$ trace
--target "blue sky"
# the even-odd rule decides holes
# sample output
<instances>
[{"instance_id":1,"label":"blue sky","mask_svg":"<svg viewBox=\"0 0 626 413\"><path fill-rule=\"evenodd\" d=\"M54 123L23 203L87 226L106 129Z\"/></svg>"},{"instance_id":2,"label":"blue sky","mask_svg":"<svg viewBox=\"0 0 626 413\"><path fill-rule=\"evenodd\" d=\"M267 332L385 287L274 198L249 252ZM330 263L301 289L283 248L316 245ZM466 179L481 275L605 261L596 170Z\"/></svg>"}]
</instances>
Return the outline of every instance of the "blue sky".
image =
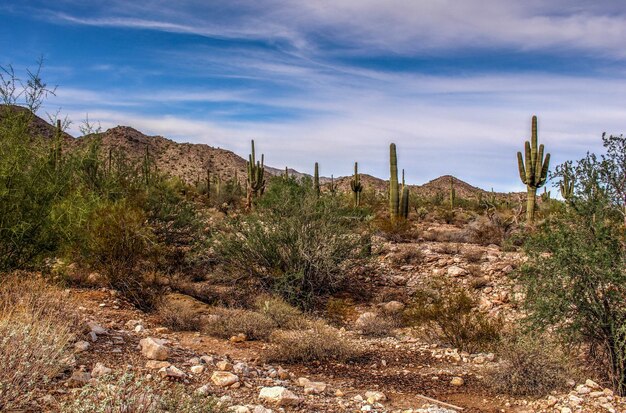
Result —
<instances>
[{"instance_id":1,"label":"blue sky","mask_svg":"<svg viewBox=\"0 0 626 413\"><path fill-rule=\"evenodd\" d=\"M246 155L252 137L270 165L310 172L317 160L324 176L350 174L353 161L359 161L362 172L388 177L388 143L397 143L400 167L406 169L408 182L420 184L443 174L452 174L473 184L502 191L523 190L517 174L515 155L529 135L531 115L538 114L540 139L557 162L583 156L587 150L598 151L602 132L623 133L626 119L626 3L619 1L538 0L518 1L494 0L312 0L200 0L16 1L0 0L0 65L11 64L21 73L41 56L46 60L43 75L47 83L58 85L57 96L50 99L40 115L60 109L74 121L71 132L75 133L86 113L105 128L126 124L149 134L158 134L180 141L211 144Z\"/></svg>"}]
</instances>

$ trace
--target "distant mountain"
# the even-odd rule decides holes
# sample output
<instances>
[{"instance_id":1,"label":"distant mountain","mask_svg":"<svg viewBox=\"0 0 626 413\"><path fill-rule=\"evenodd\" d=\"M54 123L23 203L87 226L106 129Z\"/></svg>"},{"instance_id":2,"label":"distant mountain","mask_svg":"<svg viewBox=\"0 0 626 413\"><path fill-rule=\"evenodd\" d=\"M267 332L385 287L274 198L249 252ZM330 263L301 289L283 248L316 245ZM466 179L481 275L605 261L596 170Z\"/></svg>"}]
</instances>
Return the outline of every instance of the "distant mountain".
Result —
<instances>
[{"instance_id":1,"label":"distant mountain","mask_svg":"<svg viewBox=\"0 0 626 413\"><path fill-rule=\"evenodd\" d=\"M75 138L65 132L63 136L68 145L68 149L85 148L95 140L99 140L104 153L108 153L109 149L123 152L129 160L141 161L147 150L160 170L170 175L179 177L189 184L204 180L209 167L213 176L218 176L223 180L228 180L236 175L241 183L245 183L247 172L247 160L231 151L202 144L179 143L161 136L149 136L129 126L118 126L102 132ZM412 194L428 197L441 193L445 196L449 191L452 178L457 196L463 198L471 198L484 191L450 175L445 175L432 180L422 185L409 185ZM56 128L37 116L33 116L30 127L32 137L43 137L50 140L54 135ZM360 174L361 182L366 190L373 189L378 192L386 192L388 188L388 181L366 174ZM340 191L349 191L352 176L336 177L334 181ZM266 166L266 172L270 175L284 174L284 168L280 169ZM25 112L26 108L0 106L0 120L4 110L11 109ZM289 168L289 175L298 177L311 176ZM323 186L328 186L331 179L327 177L319 177Z\"/></svg>"},{"instance_id":2,"label":"distant mountain","mask_svg":"<svg viewBox=\"0 0 626 413\"><path fill-rule=\"evenodd\" d=\"M56 127L52 125L40 117L29 112L29 109L15 105L0 105L0 120L6 117L9 111L23 115L30 115L31 117L28 128L30 136L34 138L39 138L52 139L56 133ZM72 136L62 131L63 140L70 142L74 140Z\"/></svg>"}]
</instances>

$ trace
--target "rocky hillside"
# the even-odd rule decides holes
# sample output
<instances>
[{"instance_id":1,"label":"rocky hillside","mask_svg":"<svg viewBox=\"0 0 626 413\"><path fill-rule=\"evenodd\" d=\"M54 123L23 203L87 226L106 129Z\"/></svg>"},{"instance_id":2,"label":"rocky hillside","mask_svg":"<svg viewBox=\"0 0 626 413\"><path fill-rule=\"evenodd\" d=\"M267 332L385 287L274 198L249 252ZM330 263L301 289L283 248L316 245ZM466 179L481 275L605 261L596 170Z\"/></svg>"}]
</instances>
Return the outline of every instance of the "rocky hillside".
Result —
<instances>
[{"instance_id":1,"label":"rocky hillside","mask_svg":"<svg viewBox=\"0 0 626 413\"><path fill-rule=\"evenodd\" d=\"M179 143L162 136L149 136L131 127L125 126L118 126L102 132L75 138L65 132L63 136L71 149L84 148L97 139L100 139L102 149L106 154L111 148L123 152L128 159L138 161L144 158L147 149L160 170L182 179L189 184L205 179L207 168L211 169L211 174L225 180L236 176L243 184L246 174L246 159L231 151L202 144ZM458 197L471 198L484 191L450 175L444 175L423 185L408 185L414 195L430 197L439 193L448 194L451 178L454 182L455 191ZM32 136L54 137L55 128L40 117L34 116L30 127ZM366 174L361 174L361 181L366 190L371 189L381 193L386 192L388 187L388 181ZM335 178L335 182L341 191L350 191L351 176ZM265 170L271 175L284 174L284 168L274 168L268 165ZM289 168L289 175L298 177L311 176ZM332 179L328 177L321 177L322 184L328 185ZM28 110L20 107L11 107L16 110L23 111Z\"/></svg>"}]
</instances>

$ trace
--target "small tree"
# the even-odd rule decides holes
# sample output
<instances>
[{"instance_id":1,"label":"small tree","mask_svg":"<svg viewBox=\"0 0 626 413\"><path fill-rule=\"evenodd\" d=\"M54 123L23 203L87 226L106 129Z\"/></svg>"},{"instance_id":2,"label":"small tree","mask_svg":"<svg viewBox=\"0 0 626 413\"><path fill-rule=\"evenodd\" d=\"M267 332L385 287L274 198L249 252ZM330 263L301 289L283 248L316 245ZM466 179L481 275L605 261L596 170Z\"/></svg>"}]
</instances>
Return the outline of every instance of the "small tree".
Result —
<instances>
[{"instance_id":1,"label":"small tree","mask_svg":"<svg viewBox=\"0 0 626 413\"><path fill-rule=\"evenodd\" d=\"M622 225L623 202L619 191L622 183L623 159L615 148L624 148L624 137L603 139L607 152L601 159L591 153L576 163L568 163L557 168L557 176L567 171L575 181L574 192L570 201L572 206L564 216L546 223L537 233L530 237L525 246L529 259L522 267L521 279L526 288L526 304L530 312L529 321L537 328L553 327L571 342L587 343L601 350L607 373L619 394L626 394L626 238Z\"/></svg>"}]
</instances>

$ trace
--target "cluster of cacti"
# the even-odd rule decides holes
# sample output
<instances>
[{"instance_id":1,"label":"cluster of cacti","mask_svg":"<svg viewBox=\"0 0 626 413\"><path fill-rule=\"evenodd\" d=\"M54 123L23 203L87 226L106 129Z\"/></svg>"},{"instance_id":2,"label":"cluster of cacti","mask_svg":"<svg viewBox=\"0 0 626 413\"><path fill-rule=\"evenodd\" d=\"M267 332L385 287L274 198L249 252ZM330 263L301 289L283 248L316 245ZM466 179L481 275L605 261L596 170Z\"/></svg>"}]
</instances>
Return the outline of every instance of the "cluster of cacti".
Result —
<instances>
[{"instance_id":1,"label":"cluster of cacti","mask_svg":"<svg viewBox=\"0 0 626 413\"><path fill-rule=\"evenodd\" d=\"M550 154L547 154L544 160L544 144L538 146L537 129L537 116L532 116L531 141L525 141L525 156L523 157L521 152L517 152L519 174L522 182L527 185L527 210L526 214L527 222L533 223L536 201L536 190L545 184L549 166Z\"/></svg>"},{"instance_id":2,"label":"cluster of cacti","mask_svg":"<svg viewBox=\"0 0 626 413\"><path fill-rule=\"evenodd\" d=\"M317 195L319 197L321 193L319 178L319 166L318 162L315 162L314 171L314 188Z\"/></svg>"},{"instance_id":3,"label":"cluster of cacti","mask_svg":"<svg viewBox=\"0 0 626 413\"><path fill-rule=\"evenodd\" d=\"M355 162L354 167L354 173L353 177L351 181L351 189L353 193L354 201L354 206L359 208L360 204L360 199L361 193L363 189L363 186L360 181L360 176L358 172L358 164L359 163Z\"/></svg>"},{"instance_id":4,"label":"cluster of cacti","mask_svg":"<svg viewBox=\"0 0 626 413\"><path fill-rule=\"evenodd\" d=\"M409 193L408 187L404 185L404 173L403 176L403 187L400 189L398 181L397 153L395 143L390 143L390 169L389 192L389 201L390 219L395 222L399 218L408 218Z\"/></svg>"},{"instance_id":5,"label":"cluster of cacti","mask_svg":"<svg viewBox=\"0 0 626 413\"><path fill-rule=\"evenodd\" d=\"M264 165L264 156L262 153L260 162L256 160L254 140L251 140L251 152L247 166L248 175L247 180L247 208L249 209L252 204L252 198L261 195L264 191L266 182L264 176L265 172Z\"/></svg>"}]
</instances>

